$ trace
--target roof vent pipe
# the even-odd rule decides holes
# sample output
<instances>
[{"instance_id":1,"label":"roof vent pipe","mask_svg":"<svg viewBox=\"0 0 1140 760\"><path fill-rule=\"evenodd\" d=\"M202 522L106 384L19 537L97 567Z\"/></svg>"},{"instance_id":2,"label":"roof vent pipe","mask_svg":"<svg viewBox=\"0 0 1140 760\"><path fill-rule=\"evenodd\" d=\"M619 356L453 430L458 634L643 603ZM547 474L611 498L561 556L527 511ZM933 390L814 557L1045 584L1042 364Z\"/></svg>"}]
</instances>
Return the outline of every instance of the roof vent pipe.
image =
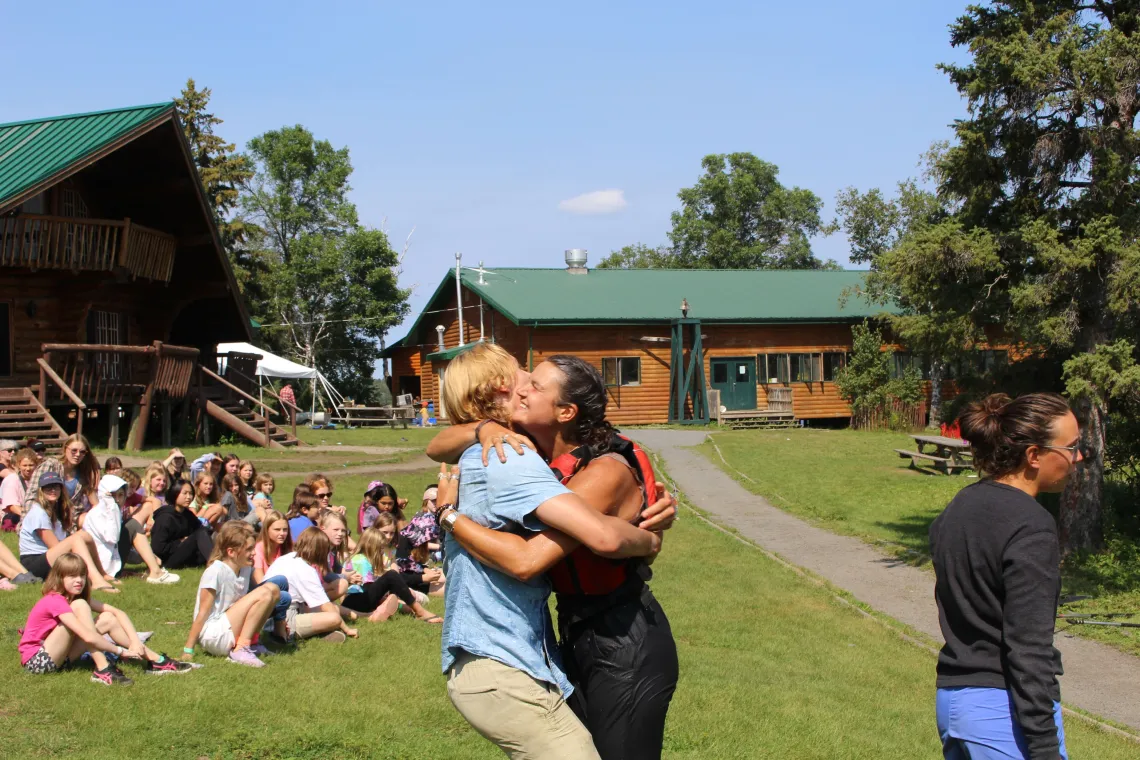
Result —
<instances>
[{"instance_id":1,"label":"roof vent pipe","mask_svg":"<svg viewBox=\"0 0 1140 760\"><path fill-rule=\"evenodd\" d=\"M437 325L436 328L438 344L438 351L445 351L444 337L445 327L442 325Z\"/></svg>"},{"instance_id":2,"label":"roof vent pipe","mask_svg":"<svg viewBox=\"0 0 1140 760\"><path fill-rule=\"evenodd\" d=\"M567 265L567 271L572 274L586 274L587 253L586 249L575 248L565 250L565 261Z\"/></svg>"}]
</instances>

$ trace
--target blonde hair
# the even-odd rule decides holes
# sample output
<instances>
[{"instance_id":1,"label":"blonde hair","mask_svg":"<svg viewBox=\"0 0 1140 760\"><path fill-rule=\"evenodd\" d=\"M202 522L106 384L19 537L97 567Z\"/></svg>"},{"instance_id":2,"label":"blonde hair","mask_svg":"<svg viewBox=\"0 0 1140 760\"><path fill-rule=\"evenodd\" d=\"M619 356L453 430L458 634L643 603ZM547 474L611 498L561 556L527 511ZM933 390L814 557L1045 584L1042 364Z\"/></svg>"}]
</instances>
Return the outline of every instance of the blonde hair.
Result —
<instances>
[{"instance_id":1,"label":"blonde hair","mask_svg":"<svg viewBox=\"0 0 1140 760\"><path fill-rule=\"evenodd\" d=\"M70 600L75 599L69 596L64 586L64 579L68 577L82 577L85 582L82 592L76 598L81 598L90 602L90 584L86 582L88 573L86 562L76 554L67 552L56 558L42 587L42 594L58 593Z\"/></svg>"},{"instance_id":2,"label":"blonde hair","mask_svg":"<svg viewBox=\"0 0 1140 760\"><path fill-rule=\"evenodd\" d=\"M242 521L232 520L223 524L215 537L213 550L207 562L208 566L219 560L225 560L229 550L241 550L245 545L247 541L254 540L255 536L252 526Z\"/></svg>"},{"instance_id":3,"label":"blonde hair","mask_svg":"<svg viewBox=\"0 0 1140 760\"><path fill-rule=\"evenodd\" d=\"M272 475L268 473L261 473L256 476L253 483L255 492L261 492L264 485L271 484L276 485Z\"/></svg>"},{"instance_id":4,"label":"blonde hair","mask_svg":"<svg viewBox=\"0 0 1140 760\"><path fill-rule=\"evenodd\" d=\"M269 530L271 526L280 521L288 523L288 519L277 510L270 510L264 519L261 530L260 540L264 553L266 562L271 563L279 556L293 551L293 544L290 532L287 525L284 542L280 545L272 541L269 535Z\"/></svg>"},{"instance_id":5,"label":"blonde hair","mask_svg":"<svg viewBox=\"0 0 1140 760\"><path fill-rule=\"evenodd\" d=\"M357 544L356 553L362 555L372 564L374 575L379 576L388 570L392 562L391 553L393 548L378 528L374 525L363 532Z\"/></svg>"},{"instance_id":6,"label":"blonde hair","mask_svg":"<svg viewBox=\"0 0 1140 760\"><path fill-rule=\"evenodd\" d=\"M241 482L243 488L253 487L257 477L257 471L255 466L252 461L248 460L240 460L237 474ZM247 465L252 469L253 473L248 481L241 477L241 470L245 468Z\"/></svg>"},{"instance_id":7,"label":"blonde hair","mask_svg":"<svg viewBox=\"0 0 1140 760\"><path fill-rule=\"evenodd\" d=\"M505 349L497 345L483 342L454 358L449 364L444 375L443 396L445 410L450 424L462 424L490 418L505 425L510 423L509 411L499 397L502 388L514 388L519 364Z\"/></svg>"},{"instance_id":8,"label":"blonde hair","mask_svg":"<svg viewBox=\"0 0 1140 760\"><path fill-rule=\"evenodd\" d=\"M60 495L54 505L50 505L43 487L37 487L35 501L44 511L52 522L59 522L66 533L71 534L73 523L73 507L66 487L57 485L60 491Z\"/></svg>"},{"instance_id":9,"label":"blonde hair","mask_svg":"<svg viewBox=\"0 0 1140 760\"><path fill-rule=\"evenodd\" d=\"M338 512L330 510L324 510L320 515L317 522L319 528L324 529L329 522L335 521L340 523L345 529L345 537L340 546L331 548L336 554L338 560L342 563L351 557L348 547L348 527L346 519Z\"/></svg>"},{"instance_id":10,"label":"blonde hair","mask_svg":"<svg viewBox=\"0 0 1140 760\"><path fill-rule=\"evenodd\" d=\"M165 466L159 462L154 462L146 468L143 477L142 483L146 497L161 498L169 490L172 485L170 475ZM153 493L151 485L153 478L158 475L162 475L166 482L166 489L161 493Z\"/></svg>"}]
</instances>

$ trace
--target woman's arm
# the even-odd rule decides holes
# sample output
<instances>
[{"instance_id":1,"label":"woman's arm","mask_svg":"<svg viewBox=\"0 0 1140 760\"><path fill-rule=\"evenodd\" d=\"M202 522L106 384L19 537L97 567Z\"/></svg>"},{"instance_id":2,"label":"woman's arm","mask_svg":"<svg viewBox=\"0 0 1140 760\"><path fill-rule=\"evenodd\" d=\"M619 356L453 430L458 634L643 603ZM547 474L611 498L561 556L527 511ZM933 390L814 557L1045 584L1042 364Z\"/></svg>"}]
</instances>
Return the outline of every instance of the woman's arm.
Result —
<instances>
[{"instance_id":1,"label":"woman's arm","mask_svg":"<svg viewBox=\"0 0 1140 760\"><path fill-rule=\"evenodd\" d=\"M652 556L659 551L661 542L658 534L638 528L621 519L600 514L574 492L553 497L540 504L535 511L536 516L544 523L579 541L600 556L615 558Z\"/></svg>"},{"instance_id":2,"label":"woman's arm","mask_svg":"<svg viewBox=\"0 0 1140 760\"><path fill-rule=\"evenodd\" d=\"M504 443L512 448L517 454L521 455L525 447L534 450L534 445L527 437L516 432L493 421L487 421L461 424L442 429L432 440L426 450L427 456L435 461L453 464L457 463L465 450L478 442L483 445L482 459L484 466L488 464L489 449L494 448L501 463L506 461ZM478 438L474 433L479 425Z\"/></svg>"},{"instance_id":3,"label":"woman's arm","mask_svg":"<svg viewBox=\"0 0 1140 760\"><path fill-rule=\"evenodd\" d=\"M53 531L49 529L40 529L35 531L39 536L41 541L46 545L49 550L58 544L59 540L55 535Z\"/></svg>"},{"instance_id":4,"label":"woman's arm","mask_svg":"<svg viewBox=\"0 0 1140 760\"><path fill-rule=\"evenodd\" d=\"M202 630L213 606L217 591L208 588L204 588L199 591L199 598L198 602L199 608L198 614L192 623L185 645L185 649L193 649L196 645ZM191 653L183 651L182 660L190 659Z\"/></svg>"}]
</instances>

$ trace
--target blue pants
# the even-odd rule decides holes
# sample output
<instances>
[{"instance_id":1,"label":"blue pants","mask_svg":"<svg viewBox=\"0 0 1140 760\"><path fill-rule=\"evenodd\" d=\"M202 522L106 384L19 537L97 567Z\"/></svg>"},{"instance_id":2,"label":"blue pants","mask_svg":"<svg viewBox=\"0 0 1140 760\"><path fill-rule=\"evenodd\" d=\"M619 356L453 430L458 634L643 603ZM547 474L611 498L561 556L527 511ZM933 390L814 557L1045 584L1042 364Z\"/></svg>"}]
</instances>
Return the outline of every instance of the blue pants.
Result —
<instances>
[{"instance_id":1,"label":"blue pants","mask_svg":"<svg viewBox=\"0 0 1140 760\"><path fill-rule=\"evenodd\" d=\"M274 608L271 618L275 621L284 621L291 602L291 596L288 592L289 585L287 579L283 576L275 576L264 579L256 588L269 583L276 585L280 590L280 597Z\"/></svg>"},{"instance_id":2,"label":"blue pants","mask_svg":"<svg viewBox=\"0 0 1140 760\"><path fill-rule=\"evenodd\" d=\"M1014 718L1012 698L1006 689L974 687L938 688L936 700L937 722L945 760L1023 760L1029 756L1023 731ZM1057 728L1061 757L1068 760L1060 703L1054 703L1054 718Z\"/></svg>"}]
</instances>

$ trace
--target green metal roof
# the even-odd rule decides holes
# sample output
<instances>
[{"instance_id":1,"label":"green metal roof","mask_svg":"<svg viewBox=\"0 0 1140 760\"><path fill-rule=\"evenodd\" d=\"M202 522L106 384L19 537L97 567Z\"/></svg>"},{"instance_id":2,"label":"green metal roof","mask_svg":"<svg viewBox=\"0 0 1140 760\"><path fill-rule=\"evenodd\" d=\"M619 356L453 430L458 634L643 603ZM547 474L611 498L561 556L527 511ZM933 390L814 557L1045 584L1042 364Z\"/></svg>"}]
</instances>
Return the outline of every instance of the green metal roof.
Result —
<instances>
[{"instance_id":1,"label":"green metal roof","mask_svg":"<svg viewBox=\"0 0 1140 760\"><path fill-rule=\"evenodd\" d=\"M864 271L594 269L585 274L572 274L565 269L507 268L485 273L479 285L479 272L462 271L462 283L517 324L664 322L681 317L680 305L683 298L690 304L689 317L709 322L757 322L848 321L883 313L881 308L868 306L861 298L851 297L841 306L843 291L863 284Z\"/></svg>"},{"instance_id":2,"label":"green metal roof","mask_svg":"<svg viewBox=\"0 0 1140 760\"><path fill-rule=\"evenodd\" d=\"M739 323L764 322L850 322L897 310L870 304L854 293L840 303L845 293L863 284L864 271L774 270L743 270L593 269L584 274L572 274L563 268L499 268L484 272L482 285L479 272L462 270L462 284L513 322L523 325L666 323L681 316L680 306L683 298L690 304L689 317L706 322ZM454 270L445 275L424 310L435 310L454 287ZM405 337L386 347L383 355L415 343L426 314L421 313Z\"/></svg>"},{"instance_id":3,"label":"green metal roof","mask_svg":"<svg viewBox=\"0 0 1140 760\"><path fill-rule=\"evenodd\" d=\"M462 346L458 346L448 349L431 353L426 356L426 360L431 361L448 361L476 346L478 342L471 342Z\"/></svg>"},{"instance_id":4,"label":"green metal roof","mask_svg":"<svg viewBox=\"0 0 1140 760\"><path fill-rule=\"evenodd\" d=\"M135 129L172 112L174 104L168 102L150 105L0 124L0 204L24 193L63 171L76 162L95 153Z\"/></svg>"}]
</instances>

